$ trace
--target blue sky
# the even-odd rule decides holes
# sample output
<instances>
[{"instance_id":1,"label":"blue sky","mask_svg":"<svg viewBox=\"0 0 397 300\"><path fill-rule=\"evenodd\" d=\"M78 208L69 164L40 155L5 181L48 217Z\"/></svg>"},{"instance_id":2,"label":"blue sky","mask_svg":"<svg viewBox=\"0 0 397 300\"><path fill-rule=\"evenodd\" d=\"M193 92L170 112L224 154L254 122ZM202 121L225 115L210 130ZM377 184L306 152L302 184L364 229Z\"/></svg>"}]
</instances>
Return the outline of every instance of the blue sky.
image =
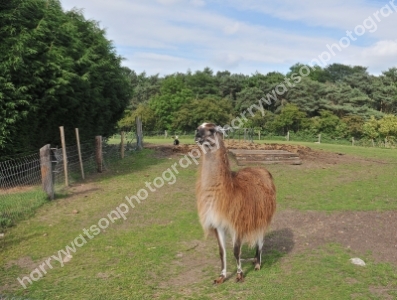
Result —
<instances>
[{"instance_id":1,"label":"blue sky","mask_svg":"<svg viewBox=\"0 0 397 300\"><path fill-rule=\"evenodd\" d=\"M123 64L139 73L144 71L150 75L157 74L164 75L178 72L195 71L210 67L214 72L228 70L233 73L252 74L256 72L265 73L275 71L286 73L291 65L298 63L316 63L323 67L332 63L367 66L369 72L376 75L389 68L397 66L397 0L384 1L380 0L335 0L331 1L299 0L262 1L254 0L106 0L60 0L64 9L69 10L75 7L83 10L86 17L100 22L100 26L106 29L108 39L112 40L119 55L125 57ZM333 53L327 46L333 45Z\"/></svg>"}]
</instances>

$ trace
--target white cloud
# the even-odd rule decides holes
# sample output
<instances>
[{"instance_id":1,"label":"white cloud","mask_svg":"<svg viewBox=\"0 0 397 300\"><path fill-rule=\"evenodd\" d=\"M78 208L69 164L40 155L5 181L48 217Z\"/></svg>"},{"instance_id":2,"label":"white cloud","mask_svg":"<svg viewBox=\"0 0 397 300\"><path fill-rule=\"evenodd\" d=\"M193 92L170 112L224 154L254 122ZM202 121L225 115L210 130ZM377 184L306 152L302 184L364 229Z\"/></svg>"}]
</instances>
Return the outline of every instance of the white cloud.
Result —
<instances>
[{"instance_id":1,"label":"white cloud","mask_svg":"<svg viewBox=\"0 0 397 300\"><path fill-rule=\"evenodd\" d=\"M366 57L394 57L394 60L397 56L397 40L383 40L385 41L381 41L377 42L371 47L363 51L363 56Z\"/></svg>"},{"instance_id":2,"label":"white cloud","mask_svg":"<svg viewBox=\"0 0 397 300\"><path fill-rule=\"evenodd\" d=\"M396 61L397 53L397 40L385 40L377 42L371 46L363 49L356 56L351 58L351 61L355 62L355 64L359 64L364 65L369 67L369 71L374 74L379 74L383 71L387 70L392 67L397 67L397 59Z\"/></svg>"},{"instance_id":3,"label":"white cloud","mask_svg":"<svg viewBox=\"0 0 397 300\"><path fill-rule=\"evenodd\" d=\"M239 22L235 22L234 24L230 24L224 27L224 31L226 34L231 35L235 33L239 30L240 26Z\"/></svg>"},{"instance_id":4,"label":"white cloud","mask_svg":"<svg viewBox=\"0 0 397 300\"><path fill-rule=\"evenodd\" d=\"M346 30L353 30L356 25L360 24L384 4L373 7L363 5L363 1L353 0L348 3L344 0L336 0L332 2L321 2L297 0L282 0L275 2L247 0L217 1L227 6L230 1L237 9L264 14L263 18L270 16L280 19L287 24L291 21L298 21L314 28L318 26L327 27L334 30L332 36L326 35L330 32L317 29L318 33L309 35L304 32L286 30L270 25L251 24L249 20L237 16L230 17L212 8L211 3L200 0L151 0L147 1L127 0L63 0L62 4L69 9L74 6L85 8L84 13L88 18L100 21L101 26L107 28L108 38L114 41L119 53L128 59L123 63L138 72L169 74L177 71L184 72L188 69L196 70L206 67L225 69L230 69L236 72L253 73L257 70L263 72L287 68L297 62L307 63L327 49L325 45L336 43L345 35ZM392 63L392 56L396 55L393 28L397 28L397 12L377 23L376 30L366 31L365 35L331 59L329 63L338 62L368 66L374 70ZM366 43L360 43L363 38L367 38Z\"/></svg>"},{"instance_id":5,"label":"white cloud","mask_svg":"<svg viewBox=\"0 0 397 300\"><path fill-rule=\"evenodd\" d=\"M237 54L233 53L225 53L221 52L217 54L216 54L213 60L214 65L219 68L222 69L233 70L237 67L238 67L241 61L243 61L243 57Z\"/></svg>"},{"instance_id":6,"label":"white cloud","mask_svg":"<svg viewBox=\"0 0 397 300\"><path fill-rule=\"evenodd\" d=\"M172 5L177 3L181 1L179 0L155 0L159 3L165 5Z\"/></svg>"},{"instance_id":7,"label":"white cloud","mask_svg":"<svg viewBox=\"0 0 397 300\"><path fill-rule=\"evenodd\" d=\"M194 6L198 7L202 7L206 5L206 2L202 0L191 0L190 3Z\"/></svg>"}]
</instances>

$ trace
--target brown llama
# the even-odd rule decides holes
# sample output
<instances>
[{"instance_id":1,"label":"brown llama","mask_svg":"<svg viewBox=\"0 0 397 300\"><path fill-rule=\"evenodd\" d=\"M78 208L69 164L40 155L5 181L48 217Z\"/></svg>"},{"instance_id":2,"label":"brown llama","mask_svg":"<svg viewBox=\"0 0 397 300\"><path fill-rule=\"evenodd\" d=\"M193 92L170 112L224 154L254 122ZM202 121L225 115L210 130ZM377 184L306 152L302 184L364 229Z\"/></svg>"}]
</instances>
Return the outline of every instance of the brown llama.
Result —
<instances>
[{"instance_id":1,"label":"brown llama","mask_svg":"<svg viewBox=\"0 0 397 300\"><path fill-rule=\"evenodd\" d=\"M232 237L234 254L237 264L237 282L241 282L244 278L240 260L242 243L247 243L252 247L256 246L256 252L254 262L256 271L261 268L261 254L264 240L265 232L271 221L276 209L276 189L271 175L265 168L243 168L236 172L231 171L227 154L227 150L223 142L221 128L209 123L205 123L197 128L195 140L203 153L196 188L197 203L200 222L206 234L214 232L218 242L222 269L220 276L213 282L217 284L224 282L226 275L226 234L229 233Z\"/></svg>"}]
</instances>

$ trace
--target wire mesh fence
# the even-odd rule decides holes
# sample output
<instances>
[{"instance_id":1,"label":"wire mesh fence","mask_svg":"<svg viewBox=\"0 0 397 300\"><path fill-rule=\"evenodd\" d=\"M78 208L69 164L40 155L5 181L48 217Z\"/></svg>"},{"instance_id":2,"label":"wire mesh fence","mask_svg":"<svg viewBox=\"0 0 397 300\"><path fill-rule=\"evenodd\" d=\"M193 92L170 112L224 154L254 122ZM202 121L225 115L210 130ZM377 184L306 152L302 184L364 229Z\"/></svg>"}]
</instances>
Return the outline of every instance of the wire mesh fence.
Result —
<instances>
[{"instance_id":1,"label":"wire mesh fence","mask_svg":"<svg viewBox=\"0 0 397 300\"><path fill-rule=\"evenodd\" d=\"M81 153L81 157L82 165L80 162L78 149L78 145L67 146L65 150L66 154L68 183L72 183L83 179L83 175L88 175L96 171L95 150L95 144L92 142L85 142L80 145ZM64 168L64 163L63 148L57 148L52 150L54 158L53 163L54 183L57 188L64 186L66 181L65 178L66 176Z\"/></svg>"},{"instance_id":2,"label":"wire mesh fence","mask_svg":"<svg viewBox=\"0 0 397 300\"><path fill-rule=\"evenodd\" d=\"M41 188L40 152L25 157L7 161L0 163L0 230L13 225L16 220L23 218L30 214L34 209L46 202L46 195Z\"/></svg>"},{"instance_id":3,"label":"wire mesh fence","mask_svg":"<svg viewBox=\"0 0 397 300\"><path fill-rule=\"evenodd\" d=\"M6 231L7 228L14 225L19 221L28 217L39 207L49 200L49 195L44 191L43 187L45 184L43 166L46 162L50 162L50 166L52 180L50 181L56 194L65 188L66 184L72 184L90 176L92 174L102 171L110 170L113 164L120 160L122 155L120 143L110 143L106 139L101 145L100 151L98 151L98 144L94 141L86 141L80 144L80 155L78 145L73 145L63 148L50 148L49 155L43 159L43 155L40 155L39 150L34 154L21 158L0 162L0 234ZM130 144L125 143L123 146L123 156L132 155L137 149ZM65 160L64 153L64 149L66 154L66 171L64 164Z\"/></svg>"}]
</instances>

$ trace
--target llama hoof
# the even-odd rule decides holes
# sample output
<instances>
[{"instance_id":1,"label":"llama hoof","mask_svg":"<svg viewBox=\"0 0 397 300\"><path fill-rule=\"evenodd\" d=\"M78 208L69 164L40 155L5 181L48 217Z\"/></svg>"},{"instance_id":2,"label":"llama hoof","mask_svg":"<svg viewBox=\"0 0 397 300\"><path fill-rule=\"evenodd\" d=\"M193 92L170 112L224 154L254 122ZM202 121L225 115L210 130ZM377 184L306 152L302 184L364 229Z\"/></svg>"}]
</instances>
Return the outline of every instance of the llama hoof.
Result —
<instances>
[{"instance_id":1,"label":"llama hoof","mask_svg":"<svg viewBox=\"0 0 397 300\"><path fill-rule=\"evenodd\" d=\"M261 268L260 264L256 263L255 266L255 270L257 271L261 269Z\"/></svg>"},{"instance_id":2,"label":"llama hoof","mask_svg":"<svg viewBox=\"0 0 397 300\"><path fill-rule=\"evenodd\" d=\"M220 275L218 279L214 280L214 284L220 284L224 282L225 278L225 276L221 275Z\"/></svg>"},{"instance_id":3,"label":"llama hoof","mask_svg":"<svg viewBox=\"0 0 397 300\"><path fill-rule=\"evenodd\" d=\"M241 272L242 273L237 273L236 282L243 282L244 280L243 273Z\"/></svg>"}]
</instances>

